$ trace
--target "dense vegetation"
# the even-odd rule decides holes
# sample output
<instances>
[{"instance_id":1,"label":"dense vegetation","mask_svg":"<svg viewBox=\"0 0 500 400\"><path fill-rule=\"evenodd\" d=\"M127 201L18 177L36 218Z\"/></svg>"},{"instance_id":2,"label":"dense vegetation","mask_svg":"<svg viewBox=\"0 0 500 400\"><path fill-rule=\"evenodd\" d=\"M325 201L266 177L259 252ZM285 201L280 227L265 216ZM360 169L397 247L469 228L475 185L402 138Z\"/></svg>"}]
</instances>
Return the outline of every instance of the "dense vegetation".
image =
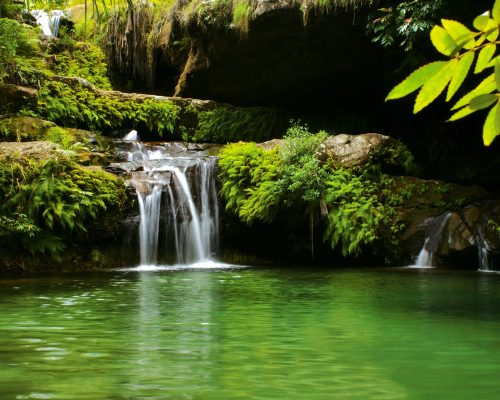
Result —
<instances>
[{"instance_id":1,"label":"dense vegetation","mask_svg":"<svg viewBox=\"0 0 500 400\"><path fill-rule=\"evenodd\" d=\"M396 194L391 194L392 177L381 172L380 165L375 162L362 168L347 168L330 163L323 163L318 160L317 153L319 146L326 137L326 132L310 133L306 127L294 125L289 130L282 145L271 150L267 150L254 143L235 143L224 148L221 153L219 163L222 186L221 193L226 203L226 208L238 215L240 219L250 224L257 221L272 222L279 213L287 213L289 219L296 219L300 224L309 221L311 236L317 227L323 232L323 240L333 247L339 246L344 255L360 253L363 247L379 239L381 230L388 229L397 232L400 226L393 224L395 208L403 199ZM411 168L411 160L407 160L407 165Z\"/></svg>"},{"instance_id":2,"label":"dense vegetation","mask_svg":"<svg viewBox=\"0 0 500 400\"><path fill-rule=\"evenodd\" d=\"M106 211L112 208L118 209L124 198L124 186L120 179L102 170L89 167L82 167L69 159L57 158L42 160L26 158L21 161L7 158L0 161L0 238L7 249L23 252L27 249L31 254L45 253L56 258L60 256L62 250L66 247L65 242L75 243L75 239L85 239L92 222L100 220Z\"/></svg>"}]
</instances>

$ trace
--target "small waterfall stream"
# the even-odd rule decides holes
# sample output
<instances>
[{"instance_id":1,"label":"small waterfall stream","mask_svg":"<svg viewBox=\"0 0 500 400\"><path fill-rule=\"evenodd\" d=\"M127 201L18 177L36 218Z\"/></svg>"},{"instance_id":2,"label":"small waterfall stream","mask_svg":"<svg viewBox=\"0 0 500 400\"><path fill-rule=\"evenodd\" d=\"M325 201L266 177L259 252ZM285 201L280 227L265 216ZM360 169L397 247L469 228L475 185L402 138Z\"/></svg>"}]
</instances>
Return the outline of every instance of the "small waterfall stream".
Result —
<instances>
[{"instance_id":1,"label":"small waterfall stream","mask_svg":"<svg viewBox=\"0 0 500 400\"><path fill-rule=\"evenodd\" d=\"M139 237L140 247L140 265L153 265L166 261L184 265L212 260L218 246L219 218L217 192L215 178L215 157L203 154L173 151L165 146L131 142L131 148L128 153L128 162L134 165L134 170L131 174L130 184L136 189L140 215Z\"/></svg>"},{"instance_id":2,"label":"small waterfall stream","mask_svg":"<svg viewBox=\"0 0 500 400\"><path fill-rule=\"evenodd\" d=\"M426 223L429 227L429 233L425 240L422 248L418 255L414 265L411 267L420 268L430 268L434 267L433 253L438 249L444 239L443 237L444 231L451 216L451 212L447 212L437 217L431 219Z\"/></svg>"}]
</instances>

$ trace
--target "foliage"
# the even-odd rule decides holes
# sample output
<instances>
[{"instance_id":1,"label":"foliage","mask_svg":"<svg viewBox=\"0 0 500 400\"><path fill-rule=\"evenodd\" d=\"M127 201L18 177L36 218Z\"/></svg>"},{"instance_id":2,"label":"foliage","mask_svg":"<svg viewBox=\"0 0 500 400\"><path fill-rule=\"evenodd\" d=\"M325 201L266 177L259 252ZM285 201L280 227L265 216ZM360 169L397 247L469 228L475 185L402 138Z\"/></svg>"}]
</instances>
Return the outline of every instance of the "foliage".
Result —
<instances>
[{"instance_id":1,"label":"foliage","mask_svg":"<svg viewBox=\"0 0 500 400\"><path fill-rule=\"evenodd\" d=\"M93 130L100 130L108 128L119 128L127 125L135 127L142 123L147 125L150 130L156 131L162 136L164 132L173 133L179 117L180 107L172 102L152 99L147 99L141 102L133 99L129 100L111 96L106 96L77 84L71 86L62 82L50 80L43 83L39 91L38 108L35 115L66 126L76 126Z\"/></svg>"},{"instance_id":2,"label":"foliage","mask_svg":"<svg viewBox=\"0 0 500 400\"><path fill-rule=\"evenodd\" d=\"M488 147L500 132L500 57L496 55L500 25L500 0L496 0L491 11L475 18L473 23L475 30L471 30L459 22L453 20L441 19L442 26L435 26L432 30L430 36L433 45L443 55L449 57L449 61L436 61L425 65L415 71L389 93L386 100L401 98L419 89L414 106L414 113L419 112L431 103L447 88L446 101L450 101L462 85L470 72L475 60L474 74L485 74L486 76L474 89L461 97L450 109L455 112L449 120L454 121L480 110L489 109L483 128L483 142Z\"/></svg>"},{"instance_id":3,"label":"foliage","mask_svg":"<svg viewBox=\"0 0 500 400\"><path fill-rule=\"evenodd\" d=\"M297 210L303 210L304 216L309 219L313 233L315 217L320 209L326 217L321 223L324 240L334 247L340 246L343 254L358 254L363 246L371 243L379 237L380 230L385 227L392 231L391 221L394 214L394 206L400 202L392 198L388 189L392 179L380 173L376 175L320 163L315 155L321 142L326 138L326 133L312 134L304 127L295 124L289 130L283 144L269 152L254 143L237 143L226 146L221 152L219 158L220 179L222 183L221 194L226 203L226 208L237 214L242 221L249 223L260 221L268 223L274 221L280 213L287 213L287 219L303 221L303 218L289 217L297 214Z\"/></svg>"},{"instance_id":4,"label":"foliage","mask_svg":"<svg viewBox=\"0 0 500 400\"><path fill-rule=\"evenodd\" d=\"M46 54L48 66L55 74L66 76L83 78L99 88L106 89L111 89L111 85L106 75L107 71L107 67L105 61L105 56L103 52L98 46L88 43L81 42L73 40L68 34L61 30L59 40L50 42Z\"/></svg>"},{"instance_id":5,"label":"foliage","mask_svg":"<svg viewBox=\"0 0 500 400\"><path fill-rule=\"evenodd\" d=\"M238 142L227 146L221 151L218 163L222 185L220 193L226 201L226 208L236 213L244 222L251 223L258 219L270 223L276 215L280 194L276 182L280 164L277 151L267 151L253 143Z\"/></svg>"},{"instance_id":6,"label":"foliage","mask_svg":"<svg viewBox=\"0 0 500 400\"><path fill-rule=\"evenodd\" d=\"M42 161L27 159L21 163L17 161L1 161L0 166L0 236L4 242L21 250L26 249L33 253L46 253L56 257L64 247L64 238L72 236L83 238L90 223L102 217L106 211L113 207L119 207L122 203L124 195L124 187L122 181L113 175L98 169L82 167L69 160L59 160L53 159Z\"/></svg>"},{"instance_id":7,"label":"foliage","mask_svg":"<svg viewBox=\"0 0 500 400\"><path fill-rule=\"evenodd\" d=\"M397 4L390 2L385 6L379 7L376 12L371 13L367 26L367 32L373 36L372 41L380 44L385 47L393 46L397 44L406 51L412 50L416 42L423 38L437 22L437 17L443 7L445 0L410 0L406 1L402 1Z\"/></svg>"},{"instance_id":8,"label":"foliage","mask_svg":"<svg viewBox=\"0 0 500 400\"><path fill-rule=\"evenodd\" d=\"M193 106L187 111L197 115L198 121L197 129L192 139L196 141L220 143L233 142L238 140L257 141L262 141L280 135L285 129L285 125L287 121L287 115L279 110L270 108L241 108L233 107L215 108L211 110L198 112Z\"/></svg>"},{"instance_id":9,"label":"foliage","mask_svg":"<svg viewBox=\"0 0 500 400\"><path fill-rule=\"evenodd\" d=\"M14 81L22 81L22 75L33 68L33 61L29 59L36 54L38 39L37 31L31 27L23 25L13 19L0 18L0 82L5 79L10 77Z\"/></svg>"}]
</instances>

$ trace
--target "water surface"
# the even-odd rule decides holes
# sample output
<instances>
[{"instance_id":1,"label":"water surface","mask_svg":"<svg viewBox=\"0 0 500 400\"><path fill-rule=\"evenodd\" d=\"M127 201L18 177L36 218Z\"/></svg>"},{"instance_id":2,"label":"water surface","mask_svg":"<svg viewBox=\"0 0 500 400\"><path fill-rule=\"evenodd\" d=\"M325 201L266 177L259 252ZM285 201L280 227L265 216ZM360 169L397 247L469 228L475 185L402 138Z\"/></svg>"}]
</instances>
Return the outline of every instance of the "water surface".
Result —
<instances>
[{"instance_id":1,"label":"water surface","mask_svg":"<svg viewBox=\"0 0 500 400\"><path fill-rule=\"evenodd\" d=\"M122 271L82 276L78 275L42 276L0 279L0 399L348 399L499 399L500 392L500 276L495 274L406 270L378 270L248 269L202 270Z\"/></svg>"}]
</instances>

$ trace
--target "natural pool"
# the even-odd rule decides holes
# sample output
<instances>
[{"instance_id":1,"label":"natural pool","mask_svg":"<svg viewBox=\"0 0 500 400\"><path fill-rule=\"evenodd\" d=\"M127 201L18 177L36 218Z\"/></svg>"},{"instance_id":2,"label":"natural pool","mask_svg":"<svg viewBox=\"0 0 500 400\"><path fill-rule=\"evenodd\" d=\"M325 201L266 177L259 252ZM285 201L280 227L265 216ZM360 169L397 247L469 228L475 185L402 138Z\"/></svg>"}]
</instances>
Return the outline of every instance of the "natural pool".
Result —
<instances>
[{"instance_id":1,"label":"natural pool","mask_svg":"<svg viewBox=\"0 0 500 400\"><path fill-rule=\"evenodd\" d=\"M500 392L500 275L468 272L445 272L433 270L384 270L264 269L242 268L218 270L187 270L144 272L110 272L86 275L50 275L0 279L0 399L372 399L499 399Z\"/></svg>"}]
</instances>

